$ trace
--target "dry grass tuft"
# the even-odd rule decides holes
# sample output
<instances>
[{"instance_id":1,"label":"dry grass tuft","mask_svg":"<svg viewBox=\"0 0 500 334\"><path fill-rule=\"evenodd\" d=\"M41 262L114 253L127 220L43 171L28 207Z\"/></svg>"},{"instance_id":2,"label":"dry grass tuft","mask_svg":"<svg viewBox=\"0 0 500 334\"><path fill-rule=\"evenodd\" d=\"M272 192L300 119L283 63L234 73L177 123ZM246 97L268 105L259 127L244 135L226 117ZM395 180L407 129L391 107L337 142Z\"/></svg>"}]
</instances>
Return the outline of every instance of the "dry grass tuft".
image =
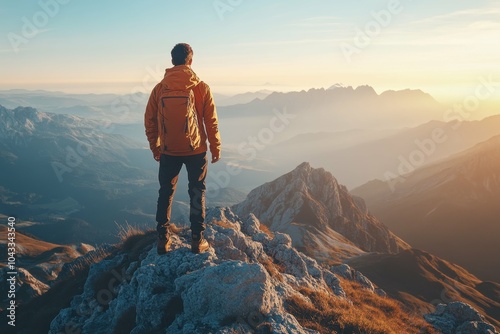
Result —
<instances>
[{"instance_id":1,"label":"dry grass tuft","mask_svg":"<svg viewBox=\"0 0 500 334\"><path fill-rule=\"evenodd\" d=\"M99 262L110 255L110 252L101 248L98 248L89 252L83 256L72 262L68 264L69 268L69 277L73 277L82 273L87 273L91 265Z\"/></svg>"},{"instance_id":2,"label":"dry grass tuft","mask_svg":"<svg viewBox=\"0 0 500 334\"><path fill-rule=\"evenodd\" d=\"M227 221L223 221L217 220L214 219L212 222L213 225L216 225L225 228L233 229L235 228L234 225Z\"/></svg>"},{"instance_id":3,"label":"dry grass tuft","mask_svg":"<svg viewBox=\"0 0 500 334\"><path fill-rule=\"evenodd\" d=\"M127 223L127 224L123 225L119 225L117 224L118 233L117 234L121 243L125 241L129 238L138 235L143 235L146 229L131 225Z\"/></svg>"},{"instance_id":4,"label":"dry grass tuft","mask_svg":"<svg viewBox=\"0 0 500 334\"><path fill-rule=\"evenodd\" d=\"M188 227L179 227L176 225L172 223L171 223L169 227L170 231L175 234L179 234L181 233L189 230L190 232L190 228Z\"/></svg>"},{"instance_id":5,"label":"dry grass tuft","mask_svg":"<svg viewBox=\"0 0 500 334\"><path fill-rule=\"evenodd\" d=\"M284 282L283 277L281 274L285 272L285 268L273 262L269 256L265 260L261 261L259 261L264 267L268 273L271 277L276 279L281 282Z\"/></svg>"},{"instance_id":6,"label":"dry grass tuft","mask_svg":"<svg viewBox=\"0 0 500 334\"><path fill-rule=\"evenodd\" d=\"M299 291L302 296L298 294L287 300L286 307L289 312L294 315L303 326L324 333L356 333L379 334L398 334L402 333L413 334L425 333L430 334L437 333L432 327L422 319L405 311L400 303L392 299L381 297L363 288L359 284L346 280L340 280L349 300L344 300L326 292L303 288Z\"/></svg>"},{"instance_id":7,"label":"dry grass tuft","mask_svg":"<svg viewBox=\"0 0 500 334\"><path fill-rule=\"evenodd\" d=\"M274 238L274 233L270 230L268 226L261 223L259 227L259 228L263 233L267 234L270 238Z\"/></svg>"}]
</instances>

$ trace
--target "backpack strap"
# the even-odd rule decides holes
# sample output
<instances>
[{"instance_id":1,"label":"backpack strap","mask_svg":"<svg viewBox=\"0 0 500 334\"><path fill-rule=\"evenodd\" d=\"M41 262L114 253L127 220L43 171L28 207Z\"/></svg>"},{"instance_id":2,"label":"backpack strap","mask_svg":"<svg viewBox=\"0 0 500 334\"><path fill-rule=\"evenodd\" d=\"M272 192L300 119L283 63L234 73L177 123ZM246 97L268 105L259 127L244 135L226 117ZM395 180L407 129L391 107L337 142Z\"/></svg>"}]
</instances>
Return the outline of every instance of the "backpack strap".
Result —
<instances>
[{"instance_id":1,"label":"backpack strap","mask_svg":"<svg viewBox=\"0 0 500 334\"><path fill-rule=\"evenodd\" d=\"M204 81L200 81L197 85L192 88L192 89L195 94L195 98L199 98L197 97L203 98L201 89L201 85L203 82Z\"/></svg>"},{"instance_id":2,"label":"backpack strap","mask_svg":"<svg viewBox=\"0 0 500 334\"><path fill-rule=\"evenodd\" d=\"M195 98L195 107L197 110L196 105L199 103L203 103L204 99L204 98L202 90L202 85L203 81L200 81L197 85L192 88Z\"/></svg>"}]
</instances>

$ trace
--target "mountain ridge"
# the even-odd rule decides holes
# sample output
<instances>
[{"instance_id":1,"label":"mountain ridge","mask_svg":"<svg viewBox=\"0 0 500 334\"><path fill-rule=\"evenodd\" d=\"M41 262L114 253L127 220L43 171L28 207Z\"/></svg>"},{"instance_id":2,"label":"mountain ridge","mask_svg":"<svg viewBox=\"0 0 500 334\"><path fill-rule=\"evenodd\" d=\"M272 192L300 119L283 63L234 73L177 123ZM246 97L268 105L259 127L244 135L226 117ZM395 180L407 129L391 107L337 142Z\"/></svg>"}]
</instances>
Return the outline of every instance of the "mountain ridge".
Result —
<instances>
[{"instance_id":1,"label":"mountain ridge","mask_svg":"<svg viewBox=\"0 0 500 334\"><path fill-rule=\"evenodd\" d=\"M500 281L499 263L490 255L500 252L495 236L498 230L498 201L500 197L500 136L496 136L450 157L420 168L409 174L404 175L404 179L385 182L373 181L351 191L353 193L364 198L372 212L395 231L415 246L426 250L464 266L482 278ZM430 230L434 231L430 236L424 233ZM449 241L443 244L443 240Z\"/></svg>"},{"instance_id":2,"label":"mountain ridge","mask_svg":"<svg viewBox=\"0 0 500 334\"><path fill-rule=\"evenodd\" d=\"M392 297L402 301L407 306L422 313L430 312L434 306L439 304L460 301L471 305L487 316L488 321L500 327L500 284L492 282L483 281L461 267L422 250L411 249L395 254L383 254L371 253L348 259L345 263L363 273L368 279L381 288Z\"/></svg>"}]
</instances>

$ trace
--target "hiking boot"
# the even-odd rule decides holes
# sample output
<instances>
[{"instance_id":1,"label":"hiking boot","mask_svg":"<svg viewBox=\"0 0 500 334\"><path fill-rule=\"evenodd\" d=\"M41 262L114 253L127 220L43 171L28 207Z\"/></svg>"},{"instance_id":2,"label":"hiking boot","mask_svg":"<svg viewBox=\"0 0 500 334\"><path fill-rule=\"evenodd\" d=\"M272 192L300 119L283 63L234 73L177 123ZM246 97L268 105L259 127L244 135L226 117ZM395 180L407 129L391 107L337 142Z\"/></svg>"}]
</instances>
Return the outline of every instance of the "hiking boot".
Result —
<instances>
[{"instance_id":1,"label":"hiking boot","mask_svg":"<svg viewBox=\"0 0 500 334\"><path fill-rule=\"evenodd\" d=\"M170 251L170 247L172 242L171 237L168 235L164 236L159 236L157 242L157 251L158 255L163 255Z\"/></svg>"},{"instance_id":2,"label":"hiking boot","mask_svg":"<svg viewBox=\"0 0 500 334\"><path fill-rule=\"evenodd\" d=\"M197 234L193 233L192 236L191 251L196 254L202 253L206 251L210 247L208 241L203 237L203 233Z\"/></svg>"}]
</instances>

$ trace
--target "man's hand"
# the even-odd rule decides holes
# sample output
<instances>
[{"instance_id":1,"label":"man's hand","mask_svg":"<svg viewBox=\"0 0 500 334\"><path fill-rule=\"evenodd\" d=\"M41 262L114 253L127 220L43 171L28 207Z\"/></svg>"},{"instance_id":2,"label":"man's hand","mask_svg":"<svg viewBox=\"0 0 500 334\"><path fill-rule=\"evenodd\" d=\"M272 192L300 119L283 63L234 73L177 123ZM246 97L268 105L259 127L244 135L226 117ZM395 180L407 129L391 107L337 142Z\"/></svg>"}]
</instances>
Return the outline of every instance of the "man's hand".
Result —
<instances>
[{"instance_id":1,"label":"man's hand","mask_svg":"<svg viewBox=\"0 0 500 334\"><path fill-rule=\"evenodd\" d=\"M153 150L153 155L154 159L158 162L160 161L161 153L159 149L160 148L157 148Z\"/></svg>"},{"instance_id":2,"label":"man's hand","mask_svg":"<svg viewBox=\"0 0 500 334\"><path fill-rule=\"evenodd\" d=\"M212 164L218 162L220 159L220 152L219 154L213 155L212 154L212 158L211 162Z\"/></svg>"}]
</instances>

